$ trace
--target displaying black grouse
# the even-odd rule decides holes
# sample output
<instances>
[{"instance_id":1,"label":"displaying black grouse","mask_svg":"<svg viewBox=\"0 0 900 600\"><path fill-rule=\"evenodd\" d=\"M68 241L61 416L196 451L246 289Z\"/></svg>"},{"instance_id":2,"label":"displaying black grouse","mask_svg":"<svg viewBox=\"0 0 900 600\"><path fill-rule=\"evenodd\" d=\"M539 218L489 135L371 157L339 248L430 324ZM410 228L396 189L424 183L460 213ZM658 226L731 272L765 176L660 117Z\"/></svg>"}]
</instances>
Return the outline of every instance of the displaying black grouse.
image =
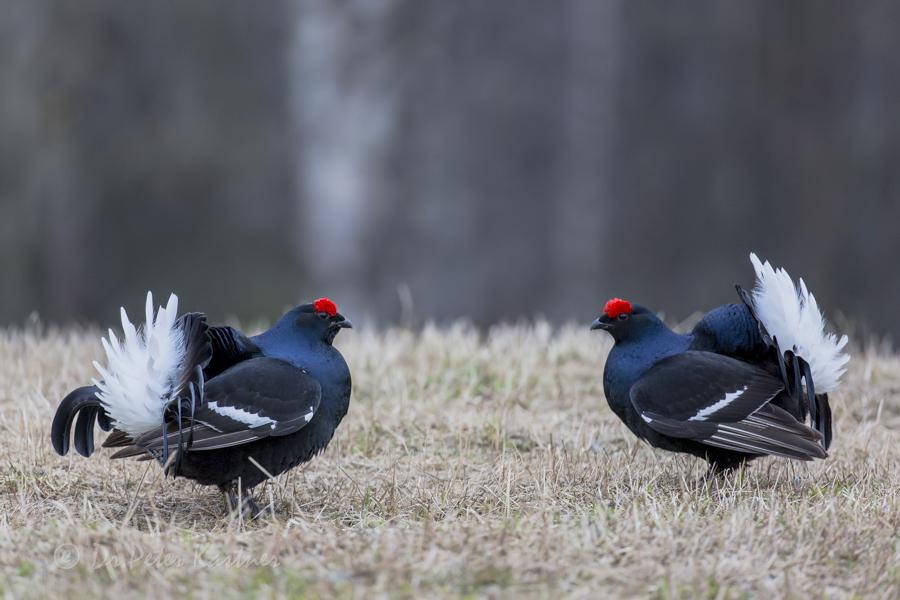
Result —
<instances>
[{"instance_id":1,"label":"displaying black grouse","mask_svg":"<svg viewBox=\"0 0 900 600\"><path fill-rule=\"evenodd\" d=\"M104 379L69 393L59 406L52 425L51 440L59 455L68 453L70 433L74 421L74 446L81 455L90 456L94 450L93 431L96 420L105 431L112 430L102 447L119 448L111 458L137 456L140 460L157 459L171 474L218 487L225 493L230 510L260 512L248 493L251 488L308 460L325 448L348 409L352 382L346 362L332 343L340 328L351 328L351 323L337 312L333 302L325 298L298 307L285 314L270 330L251 338L230 327L209 327L202 313L188 313L176 319L178 299L174 294L154 318L152 296L147 294L146 325L138 331L121 309L124 338L120 343L111 329L104 342L109 368L94 363Z\"/></svg>"},{"instance_id":2,"label":"displaying black grouse","mask_svg":"<svg viewBox=\"0 0 900 600\"><path fill-rule=\"evenodd\" d=\"M613 336L615 343L607 359L602 383L610 407L634 434L660 449L691 454L708 460L712 472L721 473L762 455L774 455L806 461L826 457L832 434L831 411L826 394L836 387L850 357L842 352L848 338L824 333L824 318L801 278L798 287L783 269L777 270L750 254L758 280L751 295L736 285L742 304L728 304L708 312L688 334L676 334L646 308L617 299L609 300L602 316L594 321L590 329L603 329ZM812 428L803 424L808 414Z\"/></svg>"}]
</instances>

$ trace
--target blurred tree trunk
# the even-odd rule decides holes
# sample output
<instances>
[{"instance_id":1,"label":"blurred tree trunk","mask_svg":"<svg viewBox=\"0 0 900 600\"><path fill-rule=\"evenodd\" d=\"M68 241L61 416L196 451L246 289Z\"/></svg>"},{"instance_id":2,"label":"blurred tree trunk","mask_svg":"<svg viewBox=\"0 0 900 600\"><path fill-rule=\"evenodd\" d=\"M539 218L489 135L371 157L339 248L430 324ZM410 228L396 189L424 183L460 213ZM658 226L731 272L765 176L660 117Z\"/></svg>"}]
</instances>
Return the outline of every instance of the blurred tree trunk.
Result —
<instances>
[{"instance_id":1,"label":"blurred tree trunk","mask_svg":"<svg viewBox=\"0 0 900 600\"><path fill-rule=\"evenodd\" d=\"M617 3L598 5L582 0L561 5L550 2L385 2L375 11L364 3L301 3L295 56L301 73L293 104L301 144L299 178L306 228L301 252L316 283L347 298L354 311L366 310L392 320L400 317L399 287L408 288L420 314L442 319L463 314L482 324L534 314L541 306L558 307L560 316L596 303L607 192L608 137L614 121ZM362 35L355 25L365 21Z\"/></svg>"},{"instance_id":2,"label":"blurred tree trunk","mask_svg":"<svg viewBox=\"0 0 900 600\"><path fill-rule=\"evenodd\" d=\"M6 3L2 9L2 40L11 59L2 74L4 110L0 127L11 134L0 138L0 199L4 234L4 260L17 266L0 269L4 320L18 320L35 308L52 321L91 317L115 320L119 304L140 308L148 288L160 293L179 292L187 307L202 308L215 315L277 313L295 298L300 287L291 251L290 145L286 105L288 11L283 3L205 2L136 5L104 0L73 3L57 0Z\"/></svg>"}]
</instances>

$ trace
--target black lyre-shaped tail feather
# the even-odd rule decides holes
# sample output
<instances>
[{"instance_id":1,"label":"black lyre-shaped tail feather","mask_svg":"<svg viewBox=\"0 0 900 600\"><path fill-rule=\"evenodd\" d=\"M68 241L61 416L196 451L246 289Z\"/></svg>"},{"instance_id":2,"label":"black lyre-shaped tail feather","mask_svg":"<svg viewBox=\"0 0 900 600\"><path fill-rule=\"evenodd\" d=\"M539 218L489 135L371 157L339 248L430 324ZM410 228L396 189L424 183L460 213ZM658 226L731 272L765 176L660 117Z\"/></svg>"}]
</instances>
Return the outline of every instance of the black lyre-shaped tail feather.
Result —
<instances>
[{"instance_id":1,"label":"black lyre-shaped tail feather","mask_svg":"<svg viewBox=\"0 0 900 600\"><path fill-rule=\"evenodd\" d=\"M805 384L810 416L810 421L813 427L823 435L823 444L826 449L830 447L832 436L832 420L830 407L826 393L816 393L810 365L806 360L798 357L797 362L803 379Z\"/></svg>"},{"instance_id":2,"label":"black lyre-shaped tail feather","mask_svg":"<svg viewBox=\"0 0 900 600\"><path fill-rule=\"evenodd\" d=\"M203 395L203 384L202 367L198 364L195 369L197 373L197 379L189 382L186 391L190 394L178 398L167 407L164 417L164 426L168 431L177 432L177 443L175 447L176 457L169 462L170 450L167 437L163 439L163 447L160 462L166 466L166 474L174 475L177 471L183 456L192 446L194 434L194 415ZM185 422L190 424L185 432Z\"/></svg>"},{"instance_id":3,"label":"black lyre-shaped tail feather","mask_svg":"<svg viewBox=\"0 0 900 600\"><path fill-rule=\"evenodd\" d=\"M772 338L772 343L775 349L776 355L776 360L778 364L785 390L791 390L792 388L787 372L787 368L785 360L785 353L783 353L779 344L776 338Z\"/></svg>"},{"instance_id":4,"label":"black lyre-shaped tail feather","mask_svg":"<svg viewBox=\"0 0 900 600\"><path fill-rule=\"evenodd\" d=\"M68 453L72 427L75 422L74 446L77 452L83 456L88 457L92 454L94 449L93 436L93 427L99 416L100 426L108 430L110 422L97 395L99 389L94 386L84 386L70 392L61 402L54 417L51 430L51 440L54 448L57 453L64 456Z\"/></svg>"},{"instance_id":5,"label":"black lyre-shaped tail feather","mask_svg":"<svg viewBox=\"0 0 900 600\"><path fill-rule=\"evenodd\" d=\"M817 419L814 424L814 428L822 433L823 437L823 444L826 449L830 447L832 439L832 414L827 393L815 394L817 406Z\"/></svg>"},{"instance_id":6,"label":"black lyre-shaped tail feather","mask_svg":"<svg viewBox=\"0 0 900 600\"><path fill-rule=\"evenodd\" d=\"M203 378L203 371L210 362L213 352L212 344L208 333L210 329L204 314L195 312L182 315L178 320L184 336L185 354L181 363L182 367L177 380L173 382L173 391L171 399L173 403L183 399L191 398L192 393L199 389L202 397Z\"/></svg>"},{"instance_id":7,"label":"black lyre-shaped tail feather","mask_svg":"<svg viewBox=\"0 0 900 600\"><path fill-rule=\"evenodd\" d=\"M818 431L822 437L822 444L826 450L830 447L832 436L832 419L827 394L817 394L809 363L803 358L797 355L791 350L787 350L782 353L776 339L773 338L776 354L785 384L785 389L796 406L804 413L808 414L811 427Z\"/></svg>"},{"instance_id":8,"label":"black lyre-shaped tail feather","mask_svg":"<svg viewBox=\"0 0 900 600\"><path fill-rule=\"evenodd\" d=\"M805 404L806 399L803 393L802 376L799 359L793 351L789 350L785 352L786 363L790 361L793 378L793 385L789 390L791 396L801 405ZM806 409L811 419L814 418L814 405Z\"/></svg>"}]
</instances>

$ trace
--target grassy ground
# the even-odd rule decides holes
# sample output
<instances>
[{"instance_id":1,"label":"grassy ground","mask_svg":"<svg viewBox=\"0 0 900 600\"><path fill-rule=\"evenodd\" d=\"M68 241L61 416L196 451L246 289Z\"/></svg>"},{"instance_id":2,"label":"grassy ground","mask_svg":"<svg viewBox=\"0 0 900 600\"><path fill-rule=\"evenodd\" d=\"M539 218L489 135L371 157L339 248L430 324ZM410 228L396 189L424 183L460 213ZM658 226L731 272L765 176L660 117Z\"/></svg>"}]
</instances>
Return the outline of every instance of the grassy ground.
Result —
<instances>
[{"instance_id":1,"label":"grassy ground","mask_svg":"<svg viewBox=\"0 0 900 600\"><path fill-rule=\"evenodd\" d=\"M0 331L0 588L5 597L328 597L745 598L898 597L900 586L900 480L897 430L900 425L900 358L882 352L856 350L843 386L832 396L836 430L830 458L812 465L768 458L723 481L704 482L705 465L695 459L658 452L633 438L606 406L600 379L610 339L585 327L556 329L541 325L497 328L483 336L463 326L412 333L400 330L343 332L336 342L349 362L355 383L350 412L326 452L309 464L257 489L257 501L272 503L277 515L257 524L230 518L216 490L161 478L155 464L108 460L108 450L91 458L56 456L49 442L49 427L56 406L65 393L94 376L91 360L103 357L96 330Z\"/></svg>"}]
</instances>

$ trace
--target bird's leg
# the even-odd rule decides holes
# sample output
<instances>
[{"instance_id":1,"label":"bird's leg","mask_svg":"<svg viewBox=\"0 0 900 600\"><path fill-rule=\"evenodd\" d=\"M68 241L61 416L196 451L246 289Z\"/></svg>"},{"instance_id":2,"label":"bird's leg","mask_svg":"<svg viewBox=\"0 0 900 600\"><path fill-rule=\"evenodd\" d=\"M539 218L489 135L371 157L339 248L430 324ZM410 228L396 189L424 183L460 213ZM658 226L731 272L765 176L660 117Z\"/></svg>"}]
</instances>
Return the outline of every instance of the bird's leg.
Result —
<instances>
[{"instance_id":1,"label":"bird's leg","mask_svg":"<svg viewBox=\"0 0 900 600\"><path fill-rule=\"evenodd\" d=\"M248 516L252 519L256 519L260 514L261 510L255 502L249 492L245 491L243 495L243 511L244 516Z\"/></svg>"},{"instance_id":2,"label":"bird's leg","mask_svg":"<svg viewBox=\"0 0 900 600\"><path fill-rule=\"evenodd\" d=\"M236 486L233 481L230 483L217 486L223 494L229 512L233 512L238 510L239 506L238 496L236 490Z\"/></svg>"},{"instance_id":3,"label":"bird's leg","mask_svg":"<svg viewBox=\"0 0 900 600\"><path fill-rule=\"evenodd\" d=\"M220 485L219 488L225 496L225 500L228 507L229 512L237 512L239 509L242 517L249 517L253 519L257 518L261 511L247 490L239 490L237 482L232 482L228 484Z\"/></svg>"}]
</instances>

